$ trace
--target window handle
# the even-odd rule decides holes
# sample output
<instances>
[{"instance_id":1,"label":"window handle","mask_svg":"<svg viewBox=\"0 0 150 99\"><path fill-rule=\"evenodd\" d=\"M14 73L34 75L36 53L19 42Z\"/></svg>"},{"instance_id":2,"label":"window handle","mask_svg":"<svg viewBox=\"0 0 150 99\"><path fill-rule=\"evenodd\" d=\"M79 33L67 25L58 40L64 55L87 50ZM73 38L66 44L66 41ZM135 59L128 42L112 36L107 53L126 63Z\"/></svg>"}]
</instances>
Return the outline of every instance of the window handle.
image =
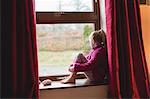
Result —
<instances>
[{"instance_id":1,"label":"window handle","mask_svg":"<svg viewBox=\"0 0 150 99\"><path fill-rule=\"evenodd\" d=\"M64 12L60 12L61 15L64 15L66 13Z\"/></svg>"},{"instance_id":2,"label":"window handle","mask_svg":"<svg viewBox=\"0 0 150 99\"><path fill-rule=\"evenodd\" d=\"M57 12L53 14L57 17L58 17L62 15L65 15L67 13L63 12Z\"/></svg>"}]
</instances>

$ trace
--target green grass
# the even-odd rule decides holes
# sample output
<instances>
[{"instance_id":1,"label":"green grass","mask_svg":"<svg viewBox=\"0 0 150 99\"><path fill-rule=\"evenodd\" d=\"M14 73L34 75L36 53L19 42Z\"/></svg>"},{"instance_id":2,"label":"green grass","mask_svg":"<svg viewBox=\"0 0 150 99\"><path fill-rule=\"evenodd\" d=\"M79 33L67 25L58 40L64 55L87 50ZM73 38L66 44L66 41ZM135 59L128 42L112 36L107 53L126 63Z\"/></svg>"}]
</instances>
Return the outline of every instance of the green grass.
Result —
<instances>
[{"instance_id":1,"label":"green grass","mask_svg":"<svg viewBox=\"0 0 150 99\"><path fill-rule=\"evenodd\" d=\"M67 65L68 66L71 62L72 64L73 57L74 55L82 51L75 51L71 50L69 51L61 51L57 52L49 51L39 51L38 54L38 58L39 66L45 65L49 65L62 66L66 66Z\"/></svg>"}]
</instances>

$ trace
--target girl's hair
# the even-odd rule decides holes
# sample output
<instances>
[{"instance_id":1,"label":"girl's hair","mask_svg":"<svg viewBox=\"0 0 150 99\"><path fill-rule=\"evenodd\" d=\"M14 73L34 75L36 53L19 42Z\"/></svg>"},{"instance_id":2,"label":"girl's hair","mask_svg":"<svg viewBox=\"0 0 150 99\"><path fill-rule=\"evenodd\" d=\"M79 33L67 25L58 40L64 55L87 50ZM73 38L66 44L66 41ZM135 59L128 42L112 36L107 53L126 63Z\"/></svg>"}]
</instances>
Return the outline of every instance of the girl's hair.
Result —
<instances>
[{"instance_id":1,"label":"girl's hair","mask_svg":"<svg viewBox=\"0 0 150 99\"><path fill-rule=\"evenodd\" d=\"M95 40L94 41L97 45L101 45L105 46L106 42L106 37L105 33L101 28L100 30L92 32L89 37L91 40Z\"/></svg>"}]
</instances>

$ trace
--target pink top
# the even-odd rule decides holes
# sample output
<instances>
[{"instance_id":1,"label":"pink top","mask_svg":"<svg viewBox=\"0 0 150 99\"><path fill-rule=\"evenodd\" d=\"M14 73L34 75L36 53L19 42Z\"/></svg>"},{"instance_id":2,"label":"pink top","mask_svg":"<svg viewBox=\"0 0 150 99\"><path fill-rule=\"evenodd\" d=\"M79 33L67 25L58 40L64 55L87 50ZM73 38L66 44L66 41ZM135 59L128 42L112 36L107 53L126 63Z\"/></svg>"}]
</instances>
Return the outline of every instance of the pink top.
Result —
<instances>
[{"instance_id":1,"label":"pink top","mask_svg":"<svg viewBox=\"0 0 150 99\"><path fill-rule=\"evenodd\" d=\"M91 82L92 81L97 81L95 82L99 81L103 81L105 76L108 72L108 68L107 53L107 49L100 46L101 47L97 47L91 50L90 52L86 57L87 60L89 60L85 63L80 64L82 63L74 63L70 65L74 67L72 68L74 68L72 72L86 72L90 71L92 77L90 77Z\"/></svg>"}]
</instances>

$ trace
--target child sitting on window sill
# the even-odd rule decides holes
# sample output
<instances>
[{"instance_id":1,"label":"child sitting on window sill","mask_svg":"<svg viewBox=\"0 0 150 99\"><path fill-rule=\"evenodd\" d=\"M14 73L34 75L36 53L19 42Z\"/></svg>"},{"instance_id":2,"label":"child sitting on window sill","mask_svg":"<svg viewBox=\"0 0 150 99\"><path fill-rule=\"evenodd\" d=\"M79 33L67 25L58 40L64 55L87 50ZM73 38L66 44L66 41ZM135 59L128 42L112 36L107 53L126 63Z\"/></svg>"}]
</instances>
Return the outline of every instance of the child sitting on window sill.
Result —
<instances>
[{"instance_id":1,"label":"child sitting on window sill","mask_svg":"<svg viewBox=\"0 0 150 99\"><path fill-rule=\"evenodd\" d=\"M92 32L90 36L89 37L89 38L91 49L90 53L86 56L85 56L81 53L77 55L77 56L71 65L70 64L69 71L71 72L69 76L62 80L61 83L65 84L68 83L75 83L75 79L77 74L77 72L84 72L87 78L87 83L92 84L96 84L102 82L103 82L105 77L108 76L108 68L107 55L106 40L106 36L103 30L98 30L100 31L96 31Z\"/></svg>"}]
</instances>

